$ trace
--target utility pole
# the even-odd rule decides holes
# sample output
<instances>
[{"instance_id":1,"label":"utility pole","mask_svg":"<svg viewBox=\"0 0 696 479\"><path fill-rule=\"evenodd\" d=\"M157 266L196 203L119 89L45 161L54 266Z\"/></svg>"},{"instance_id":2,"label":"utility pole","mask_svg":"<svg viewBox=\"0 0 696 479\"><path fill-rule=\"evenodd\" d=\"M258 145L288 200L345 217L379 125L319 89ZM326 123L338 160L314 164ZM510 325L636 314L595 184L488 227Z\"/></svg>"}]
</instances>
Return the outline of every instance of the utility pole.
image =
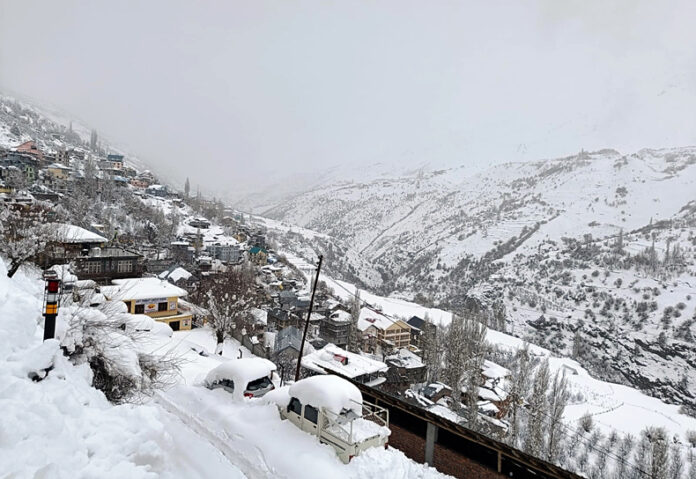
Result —
<instances>
[{"instance_id":1,"label":"utility pole","mask_svg":"<svg viewBox=\"0 0 696 479\"><path fill-rule=\"evenodd\" d=\"M317 271L311 295L309 308L305 324L301 343L300 347L295 376L295 381L299 380L301 366L301 362L303 355L304 346L305 342L313 306L319 276L322 264L323 259L323 255L319 255Z\"/></svg>"}]
</instances>

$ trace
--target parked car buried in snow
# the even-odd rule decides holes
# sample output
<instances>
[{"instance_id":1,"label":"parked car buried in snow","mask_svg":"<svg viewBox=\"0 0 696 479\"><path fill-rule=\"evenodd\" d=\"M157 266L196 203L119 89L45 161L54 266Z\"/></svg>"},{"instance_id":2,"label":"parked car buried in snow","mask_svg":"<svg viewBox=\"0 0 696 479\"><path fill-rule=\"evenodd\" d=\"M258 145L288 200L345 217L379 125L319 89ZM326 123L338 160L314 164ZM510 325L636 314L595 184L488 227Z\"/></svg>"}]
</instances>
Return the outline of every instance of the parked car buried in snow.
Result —
<instances>
[{"instance_id":1,"label":"parked car buried in snow","mask_svg":"<svg viewBox=\"0 0 696 479\"><path fill-rule=\"evenodd\" d=\"M276 388L273 383L276 367L271 361L261 358L243 358L224 362L210 371L203 384L210 389L221 388L232 394L235 399L259 397Z\"/></svg>"},{"instance_id":2,"label":"parked car buried in snow","mask_svg":"<svg viewBox=\"0 0 696 479\"><path fill-rule=\"evenodd\" d=\"M332 446L341 460L346 463L370 447L387 446L390 433L388 410L364 401L358 388L346 380L334 375L318 375L298 381L288 388L287 395L277 401L280 411L281 417L287 419L304 431L317 436L320 442Z\"/></svg>"}]
</instances>

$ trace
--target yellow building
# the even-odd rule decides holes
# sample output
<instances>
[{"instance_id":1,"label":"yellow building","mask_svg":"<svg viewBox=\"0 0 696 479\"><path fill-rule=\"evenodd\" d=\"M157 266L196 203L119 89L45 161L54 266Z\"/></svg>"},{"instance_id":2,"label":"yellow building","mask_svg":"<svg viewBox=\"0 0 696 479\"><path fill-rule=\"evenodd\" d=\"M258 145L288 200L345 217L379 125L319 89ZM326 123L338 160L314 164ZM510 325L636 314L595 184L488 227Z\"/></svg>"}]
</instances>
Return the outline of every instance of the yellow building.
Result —
<instances>
[{"instance_id":1,"label":"yellow building","mask_svg":"<svg viewBox=\"0 0 696 479\"><path fill-rule=\"evenodd\" d=\"M59 163L51 163L46 169L55 179L64 180L69 179L71 169L68 167Z\"/></svg>"},{"instance_id":2,"label":"yellow building","mask_svg":"<svg viewBox=\"0 0 696 479\"><path fill-rule=\"evenodd\" d=\"M187 295L186 291L166 281L155 278L130 278L127 279L112 280L113 285L102 288L102 292L107 299L124 301L130 314L144 314L158 321L166 323L175 331L180 330L189 330L192 326L192 316L190 312L179 311L179 298Z\"/></svg>"}]
</instances>

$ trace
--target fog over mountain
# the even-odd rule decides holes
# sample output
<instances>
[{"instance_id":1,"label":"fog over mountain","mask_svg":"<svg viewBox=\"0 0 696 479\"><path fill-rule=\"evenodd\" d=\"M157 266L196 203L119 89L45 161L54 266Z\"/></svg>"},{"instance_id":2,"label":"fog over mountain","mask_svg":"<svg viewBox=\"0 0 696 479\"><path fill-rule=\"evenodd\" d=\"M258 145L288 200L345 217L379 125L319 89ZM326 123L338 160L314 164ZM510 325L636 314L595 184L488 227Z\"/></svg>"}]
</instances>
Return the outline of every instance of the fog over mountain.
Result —
<instances>
[{"instance_id":1,"label":"fog over mountain","mask_svg":"<svg viewBox=\"0 0 696 479\"><path fill-rule=\"evenodd\" d=\"M672 2L669 7L645 0L602 3L541 1L490 5L468 2L366 2L77 2L0 2L0 7L0 90L64 110L94 127L179 183L186 177L211 193L235 199L269 184L288 183L337 165L349 175L377 162L400 173L414 167L464 167L476 172L497 163L555 157L608 147L624 151L695 144L696 62L693 54L695 10L691 2Z\"/></svg>"}]
</instances>

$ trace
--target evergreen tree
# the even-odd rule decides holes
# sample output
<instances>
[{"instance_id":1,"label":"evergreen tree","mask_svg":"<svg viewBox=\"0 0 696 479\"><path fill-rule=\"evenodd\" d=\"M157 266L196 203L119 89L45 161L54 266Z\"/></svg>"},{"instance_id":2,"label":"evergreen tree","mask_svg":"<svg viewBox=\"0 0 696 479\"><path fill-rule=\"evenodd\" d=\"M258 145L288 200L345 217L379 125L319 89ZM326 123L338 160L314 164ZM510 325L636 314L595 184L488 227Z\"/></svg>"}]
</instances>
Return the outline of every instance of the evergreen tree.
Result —
<instances>
[{"instance_id":1,"label":"evergreen tree","mask_svg":"<svg viewBox=\"0 0 696 479\"><path fill-rule=\"evenodd\" d=\"M190 191L190 185L189 178L187 177L185 182L184 189L184 194L186 199L188 199Z\"/></svg>"}]
</instances>

